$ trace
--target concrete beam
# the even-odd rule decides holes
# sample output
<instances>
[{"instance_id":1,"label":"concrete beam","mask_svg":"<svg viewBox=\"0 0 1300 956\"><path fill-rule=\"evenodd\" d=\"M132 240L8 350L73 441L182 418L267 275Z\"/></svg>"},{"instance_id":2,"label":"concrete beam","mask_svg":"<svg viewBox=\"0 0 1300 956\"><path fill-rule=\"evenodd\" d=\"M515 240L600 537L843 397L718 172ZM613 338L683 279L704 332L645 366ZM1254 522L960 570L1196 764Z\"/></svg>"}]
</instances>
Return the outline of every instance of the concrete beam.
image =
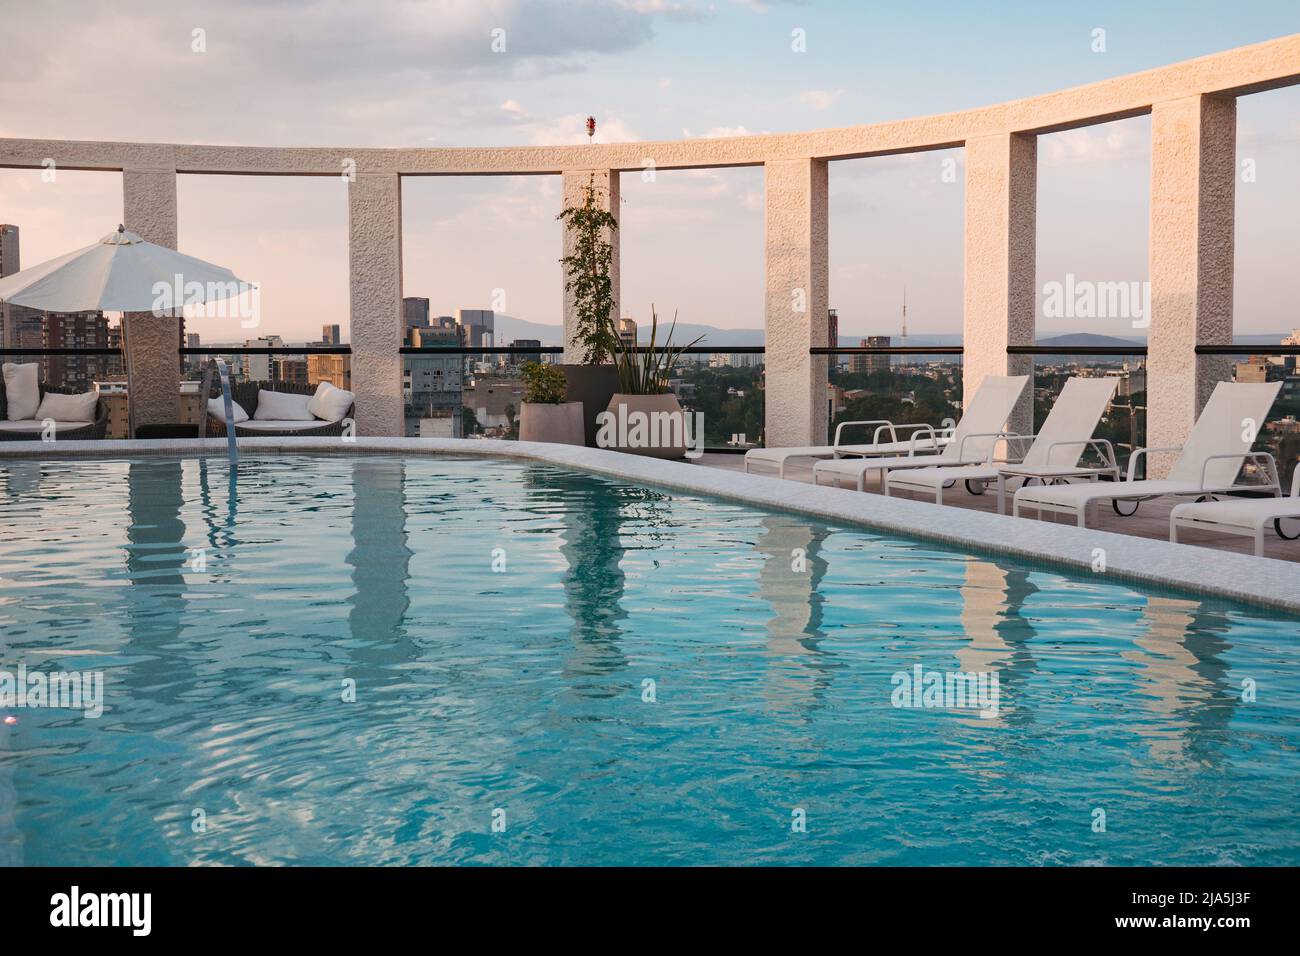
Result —
<instances>
[{"instance_id":1,"label":"concrete beam","mask_svg":"<svg viewBox=\"0 0 1300 956\"><path fill-rule=\"evenodd\" d=\"M1147 446L1165 447L1183 444L1216 382L1230 377L1227 356L1196 356L1193 349L1199 344L1229 344L1233 334L1236 99L1208 96L1195 96L1159 105L1152 111L1152 140L1149 256L1151 307L1147 369L1148 393ZM1147 472L1156 478L1164 474L1171 462L1163 455L1150 461Z\"/></svg>"},{"instance_id":2,"label":"concrete beam","mask_svg":"<svg viewBox=\"0 0 1300 956\"><path fill-rule=\"evenodd\" d=\"M349 273L352 386L356 396L356 434L363 437L398 436L404 435L404 410L402 392L402 357L399 353L404 333L402 314L401 194L400 177L393 173L357 173L348 188L349 228Z\"/></svg>"},{"instance_id":3,"label":"concrete beam","mask_svg":"<svg viewBox=\"0 0 1300 956\"><path fill-rule=\"evenodd\" d=\"M786 134L660 142L559 146L383 149L350 147L291 148L8 139L0 139L0 166L39 168L44 158L52 158L64 169L120 169L141 165L141 156L167 152L180 172L270 175L341 175L350 159L359 171L428 175L556 174L568 170L592 169L640 170L648 158L658 169L758 165L774 160L807 157L832 159L951 147L975 138L1006 132L1048 132L1148 113L1156 104L1202 94L1236 95L1300 83L1300 33L1163 67L1039 96L964 111L878 124Z\"/></svg>"},{"instance_id":4,"label":"concrete beam","mask_svg":"<svg viewBox=\"0 0 1300 956\"><path fill-rule=\"evenodd\" d=\"M129 398L129 425L132 436L141 424L177 424L180 420L179 318L175 316L158 317L149 312L124 314L122 322ZM124 226L147 241L173 249L177 248L177 194L175 169L164 167L123 169L123 198Z\"/></svg>"},{"instance_id":5,"label":"concrete beam","mask_svg":"<svg viewBox=\"0 0 1300 956\"><path fill-rule=\"evenodd\" d=\"M828 170L826 161L807 159L771 162L765 166L766 227L765 232L765 444L769 447L818 445L826 443L828 423L828 357L809 355L809 348L828 345Z\"/></svg>"},{"instance_id":6,"label":"concrete beam","mask_svg":"<svg viewBox=\"0 0 1300 956\"><path fill-rule=\"evenodd\" d=\"M1005 133L968 141L966 148L964 317L963 322L963 402L967 405L985 376L1033 374L1033 356L1007 355L1007 347L1035 344L1036 171L1036 137L1029 134ZM1025 435L1033 431L1031 386L1009 421L1012 430Z\"/></svg>"}]
</instances>

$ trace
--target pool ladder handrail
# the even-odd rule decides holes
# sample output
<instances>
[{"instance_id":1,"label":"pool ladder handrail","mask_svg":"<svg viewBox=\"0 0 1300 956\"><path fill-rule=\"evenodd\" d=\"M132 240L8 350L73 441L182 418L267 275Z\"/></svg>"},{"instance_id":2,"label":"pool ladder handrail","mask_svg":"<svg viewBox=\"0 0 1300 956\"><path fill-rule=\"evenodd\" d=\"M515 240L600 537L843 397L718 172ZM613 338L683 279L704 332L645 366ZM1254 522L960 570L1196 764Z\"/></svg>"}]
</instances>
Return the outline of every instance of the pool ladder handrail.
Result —
<instances>
[{"instance_id":1,"label":"pool ladder handrail","mask_svg":"<svg viewBox=\"0 0 1300 956\"><path fill-rule=\"evenodd\" d=\"M209 399L214 367L219 376L222 389L226 429L228 456L232 467L237 464L238 458L235 429L233 419L233 401L231 393L228 367L222 358L215 357L206 365L201 387L199 415L201 423L207 420L207 403Z\"/></svg>"}]
</instances>

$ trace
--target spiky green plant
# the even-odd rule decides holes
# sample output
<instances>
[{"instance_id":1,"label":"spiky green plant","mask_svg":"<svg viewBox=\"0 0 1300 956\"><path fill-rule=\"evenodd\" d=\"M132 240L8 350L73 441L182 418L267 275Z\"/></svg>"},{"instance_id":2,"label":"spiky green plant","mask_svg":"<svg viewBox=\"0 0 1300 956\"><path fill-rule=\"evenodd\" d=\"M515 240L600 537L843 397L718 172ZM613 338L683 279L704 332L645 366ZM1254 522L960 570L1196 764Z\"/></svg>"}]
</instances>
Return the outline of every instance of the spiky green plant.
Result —
<instances>
[{"instance_id":1,"label":"spiky green plant","mask_svg":"<svg viewBox=\"0 0 1300 956\"><path fill-rule=\"evenodd\" d=\"M672 347L672 338L677 318L676 311L663 346L658 346L658 323L657 314L652 304L652 318L648 344L639 352L635 343L628 347L619 336L614 339L614 359L618 377L620 394L653 395L667 393L670 374L685 349L695 346L704 336L698 337L686 346Z\"/></svg>"}]
</instances>

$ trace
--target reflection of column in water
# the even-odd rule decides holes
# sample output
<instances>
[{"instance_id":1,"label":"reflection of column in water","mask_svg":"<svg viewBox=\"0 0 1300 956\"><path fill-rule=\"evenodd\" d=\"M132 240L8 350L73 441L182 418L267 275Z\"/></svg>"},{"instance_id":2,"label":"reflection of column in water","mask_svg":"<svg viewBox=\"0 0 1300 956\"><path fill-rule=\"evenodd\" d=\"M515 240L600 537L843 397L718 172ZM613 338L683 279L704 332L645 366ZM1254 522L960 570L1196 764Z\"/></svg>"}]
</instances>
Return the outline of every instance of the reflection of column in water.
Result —
<instances>
[{"instance_id":1,"label":"reflection of column in water","mask_svg":"<svg viewBox=\"0 0 1300 956\"><path fill-rule=\"evenodd\" d=\"M765 531L754 547L765 559L758 575L758 596L769 604L773 615L766 624L768 657L777 659L767 672L764 695L770 702L786 707L816 702L822 698L829 684L829 670L825 655L818 647L822 634L824 600L818 588L827 571L827 562L821 552L829 530L789 515L767 514L760 520Z\"/></svg>"},{"instance_id":2,"label":"reflection of column in water","mask_svg":"<svg viewBox=\"0 0 1300 956\"><path fill-rule=\"evenodd\" d=\"M0 724L0 866L23 866L23 836L16 822L18 797L14 781L14 758L3 753L9 749L12 735L17 732L15 727ZM0 464L6 490L11 499L39 492L42 464L37 460L11 459ZM0 668L16 662L10 655L10 649L0 631Z\"/></svg>"},{"instance_id":3,"label":"reflection of column in water","mask_svg":"<svg viewBox=\"0 0 1300 956\"><path fill-rule=\"evenodd\" d=\"M409 603L408 589L412 554L408 542L405 490L405 463L399 458L356 459L353 469L352 550L345 559L350 568L354 591L350 599L349 624L352 637L358 642L351 651L358 664L383 665L414 658L418 652L403 626ZM348 676L360 677L351 669Z\"/></svg>"},{"instance_id":4,"label":"reflection of column in water","mask_svg":"<svg viewBox=\"0 0 1300 956\"><path fill-rule=\"evenodd\" d=\"M623 545L624 507L635 505L653 512L656 502L643 500L637 489L581 477L556 476L550 483L553 494L564 502L560 512L563 525L560 552L569 564L563 578L566 611L573 622L571 633L572 652L563 667L566 678L608 675L625 669L628 663L621 649L622 623L628 615L622 604L626 580L621 565L626 550ZM573 689L585 696L605 696L622 691L617 688L574 684ZM654 525L653 513L643 519Z\"/></svg>"},{"instance_id":5,"label":"reflection of column in water","mask_svg":"<svg viewBox=\"0 0 1300 956\"><path fill-rule=\"evenodd\" d=\"M1039 590L1026 570L1004 568L987 559L970 558L965 564L963 585L960 590L962 600L961 621L963 632L969 643L957 651L958 669L963 672L998 672L999 712L997 718L974 718L990 725L1008 718L1013 712L1025 717L1031 716L1027 710L1014 708L1015 691L1036 669L1036 662L1029 646L1036 633L1031 623L1022 614L1026 600Z\"/></svg>"},{"instance_id":6,"label":"reflection of column in water","mask_svg":"<svg viewBox=\"0 0 1300 956\"><path fill-rule=\"evenodd\" d=\"M1215 632L1226 630L1227 622L1214 612L1208 612L1200 601L1153 596L1147 599L1142 611L1147 630L1134 641L1135 649L1123 652L1123 657L1142 666L1144 682L1139 698L1152 716L1151 722L1137 724L1135 729L1146 741L1153 757L1176 760L1187 757L1189 748L1194 747L1197 729L1222 728L1229 722L1236 698L1216 692L1224 684L1227 670L1218 655L1229 646Z\"/></svg>"},{"instance_id":7,"label":"reflection of column in water","mask_svg":"<svg viewBox=\"0 0 1300 956\"><path fill-rule=\"evenodd\" d=\"M7 492L12 496L39 491L42 465L40 461L19 459L10 459L3 464L3 470L5 474Z\"/></svg>"},{"instance_id":8,"label":"reflection of column in water","mask_svg":"<svg viewBox=\"0 0 1300 956\"><path fill-rule=\"evenodd\" d=\"M183 517L182 462L156 459L128 465L126 569L130 585L123 593L132 651L140 655L123 673L131 685L120 693L147 693L157 701L174 702L191 684L174 671L180 656L159 650L176 642L182 630L187 607L184 569L188 560Z\"/></svg>"},{"instance_id":9,"label":"reflection of column in water","mask_svg":"<svg viewBox=\"0 0 1300 956\"><path fill-rule=\"evenodd\" d=\"M14 758L3 753L9 749L9 739L15 729L9 726L0 725L0 867L17 867L23 865L24 840L16 820L18 796L14 782Z\"/></svg>"}]
</instances>

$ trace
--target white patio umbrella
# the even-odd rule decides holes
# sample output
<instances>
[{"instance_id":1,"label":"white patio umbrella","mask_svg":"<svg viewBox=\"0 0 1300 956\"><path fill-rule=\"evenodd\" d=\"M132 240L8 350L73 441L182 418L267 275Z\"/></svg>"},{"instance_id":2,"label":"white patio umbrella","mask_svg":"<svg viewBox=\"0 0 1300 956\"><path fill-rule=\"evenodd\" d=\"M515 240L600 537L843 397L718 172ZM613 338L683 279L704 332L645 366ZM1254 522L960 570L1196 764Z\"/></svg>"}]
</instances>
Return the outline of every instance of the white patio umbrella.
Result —
<instances>
[{"instance_id":1,"label":"white patio umbrella","mask_svg":"<svg viewBox=\"0 0 1300 956\"><path fill-rule=\"evenodd\" d=\"M237 278L233 271L146 241L120 224L117 230L92 245L0 279L0 302L51 312L74 312L97 311L132 313L152 313L159 318L178 314L184 307L237 297L257 287ZM223 370L223 388L227 421L233 417L230 397ZM135 396L131 363L127 363L128 391ZM234 429L228 428L231 460L235 460ZM134 435L136 410L133 398L129 411L131 431Z\"/></svg>"},{"instance_id":2,"label":"white patio umbrella","mask_svg":"<svg viewBox=\"0 0 1300 956\"><path fill-rule=\"evenodd\" d=\"M239 278L230 270L146 241L121 226L99 242L0 279L0 301L45 311L64 312L96 311L173 313L185 305L199 304L235 297L255 287Z\"/></svg>"}]
</instances>

